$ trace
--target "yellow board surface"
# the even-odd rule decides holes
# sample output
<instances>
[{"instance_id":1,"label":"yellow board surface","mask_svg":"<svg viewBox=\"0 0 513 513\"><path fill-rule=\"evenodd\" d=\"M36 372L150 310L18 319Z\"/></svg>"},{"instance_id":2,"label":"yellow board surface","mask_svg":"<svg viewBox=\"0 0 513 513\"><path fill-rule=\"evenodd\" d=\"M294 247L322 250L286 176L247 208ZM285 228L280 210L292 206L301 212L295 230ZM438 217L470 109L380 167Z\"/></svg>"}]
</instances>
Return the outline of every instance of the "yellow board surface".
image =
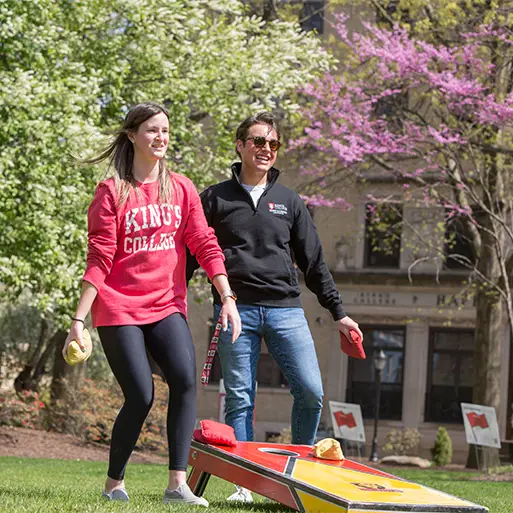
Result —
<instances>
[{"instance_id":1,"label":"yellow board surface","mask_svg":"<svg viewBox=\"0 0 513 513\"><path fill-rule=\"evenodd\" d=\"M306 512L311 513L311 512L334 513L347 513L348 510L344 507L335 505L317 497L315 497L307 493L297 490L298 495Z\"/></svg>"},{"instance_id":2,"label":"yellow board surface","mask_svg":"<svg viewBox=\"0 0 513 513\"><path fill-rule=\"evenodd\" d=\"M471 506L471 503L422 486L418 484L350 470L298 459L291 474L294 479L314 486L324 491L348 501L357 503L406 504L448 506ZM321 509L317 510L336 513L347 511L342 508L334 506L327 509ZM314 499L321 500L304 493L312 499L304 498L309 502ZM305 503L305 509L310 512L318 509L308 509Z\"/></svg>"}]
</instances>

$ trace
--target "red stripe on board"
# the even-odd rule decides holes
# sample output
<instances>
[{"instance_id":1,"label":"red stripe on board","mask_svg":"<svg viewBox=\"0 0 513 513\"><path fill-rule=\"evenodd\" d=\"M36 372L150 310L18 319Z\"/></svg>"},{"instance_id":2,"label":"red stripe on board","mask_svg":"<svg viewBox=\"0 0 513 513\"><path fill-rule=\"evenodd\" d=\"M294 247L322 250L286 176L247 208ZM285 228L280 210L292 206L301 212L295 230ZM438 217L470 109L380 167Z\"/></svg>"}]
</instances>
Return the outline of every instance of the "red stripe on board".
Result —
<instances>
[{"instance_id":1,"label":"red stripe on board","mask_svg":"<svg viewBox=\"0 0 513 513\"><path fill-rule=\"evenodd\" d=\"M187 480L187 482L189 486L192 490L194 490L197 484L202 473L200 469L194 467L191 471ZM189 460L192 461L196 461L194 460Z\"/></svg>"},{"instance_id":2,"label":"red stripe on board","mask_svg":"<svg viewBox=\"0 0 513 513\"><path fill-rule=\"evenodd\" d=\"M254 442L240 442L234 447L223 446L211 444L209 446L215 449L241 459L246 460L263 467L284 474L289 457L280 455L266 453L261 451L262 448L269 448L275 450L284 450L296 453L298 458L309 461L312 461L318 464L338 467L357 471L394 479L401 479L375 468L347 459L340 461L325 460L314 457L311 446L302 445L282 444Z\"/></svg>"},{"instance_id":3,"label":"red stripe on board","mask_svg":"<svg viewBox=\"0 0 513 513\"><path fill-rule=\"evenodd\" d=\"M194 470L199 470L210 473L235 484L242 486L268 498L281 503L293 509L299 509L294 498L287 485L278 482L270 478L249 470L232 462L228 462L216 456L206 453L194 448L192 448L189 458L189 464L194 466ZM194 452L196 457L191 457Z\"/></svg>"}]
</instances>

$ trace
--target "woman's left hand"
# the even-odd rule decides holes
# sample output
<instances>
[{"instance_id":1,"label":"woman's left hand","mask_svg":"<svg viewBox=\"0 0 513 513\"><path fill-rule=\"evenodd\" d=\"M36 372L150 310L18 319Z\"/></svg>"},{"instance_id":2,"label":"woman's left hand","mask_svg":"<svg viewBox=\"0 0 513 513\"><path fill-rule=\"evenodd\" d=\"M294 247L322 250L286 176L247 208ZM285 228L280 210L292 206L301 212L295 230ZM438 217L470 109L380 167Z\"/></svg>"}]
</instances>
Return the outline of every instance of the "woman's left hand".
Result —
<instances>
[{"instance_id":1,"label":"woman's left hand","mask_svg":"<svg viewBox=\"0 0 513 513\"><path fill-rule=\"evenodd\" d=\"M232 328L232 344L236 341L239 336L241 332L241 321L239 313L234 299L230 297L224 298L223 305L221 311L221 316L222 328L225 332L228 328L228 323L230 323Z\"/></svg>"}]
</instances>

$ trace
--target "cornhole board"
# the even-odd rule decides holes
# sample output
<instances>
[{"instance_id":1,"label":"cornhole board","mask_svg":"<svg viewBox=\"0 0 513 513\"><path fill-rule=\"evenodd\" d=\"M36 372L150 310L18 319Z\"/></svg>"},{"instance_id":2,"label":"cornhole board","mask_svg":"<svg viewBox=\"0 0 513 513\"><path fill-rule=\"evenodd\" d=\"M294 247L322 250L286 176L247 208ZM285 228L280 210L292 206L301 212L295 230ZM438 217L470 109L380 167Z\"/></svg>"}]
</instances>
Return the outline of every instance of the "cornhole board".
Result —
<instances>
[{"instance_id":1,"label":"cornhole board","mask_svg":"<svg viewBox=\"0 0 513 513\"><path fill-rule=\"evenodd\" d=\"M322 460L313 457L311 445L274 444L254 442L238 442L236 447L205 444L192 440L189 463L193 467L188 477L188 484L197 496L202 496L211 474L246 488L300 512L339 513L381 513L386 512L405 513L409 512L436 513L485 513L489 509L421 485L410 482L351 460L336 461Z\"/></svg>"}]
</instances>

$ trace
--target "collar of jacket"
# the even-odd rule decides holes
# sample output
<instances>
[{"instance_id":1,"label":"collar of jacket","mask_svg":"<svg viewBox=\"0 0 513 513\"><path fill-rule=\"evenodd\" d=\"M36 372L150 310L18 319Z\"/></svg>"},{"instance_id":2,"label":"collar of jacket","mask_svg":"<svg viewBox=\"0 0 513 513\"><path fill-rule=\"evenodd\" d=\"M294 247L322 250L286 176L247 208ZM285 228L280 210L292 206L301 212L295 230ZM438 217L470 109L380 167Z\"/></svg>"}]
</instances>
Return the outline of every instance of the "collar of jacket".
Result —
<instances>
[{"instance_id":1,"label":"collar of jacket","mask_svg":"<svg viewBox=\"0 0 513 513\"><path fill-rule=\"evenodd\" d=\"M268 172L268 178L266 190L267 190L273 186L279 178L280 172L277 168L271 167ZM240 161L232 164L231 168L232 174L232 179L236 181L241 187L242 185L240 181L241 165Z\"/></svg>"}]
</instances>

